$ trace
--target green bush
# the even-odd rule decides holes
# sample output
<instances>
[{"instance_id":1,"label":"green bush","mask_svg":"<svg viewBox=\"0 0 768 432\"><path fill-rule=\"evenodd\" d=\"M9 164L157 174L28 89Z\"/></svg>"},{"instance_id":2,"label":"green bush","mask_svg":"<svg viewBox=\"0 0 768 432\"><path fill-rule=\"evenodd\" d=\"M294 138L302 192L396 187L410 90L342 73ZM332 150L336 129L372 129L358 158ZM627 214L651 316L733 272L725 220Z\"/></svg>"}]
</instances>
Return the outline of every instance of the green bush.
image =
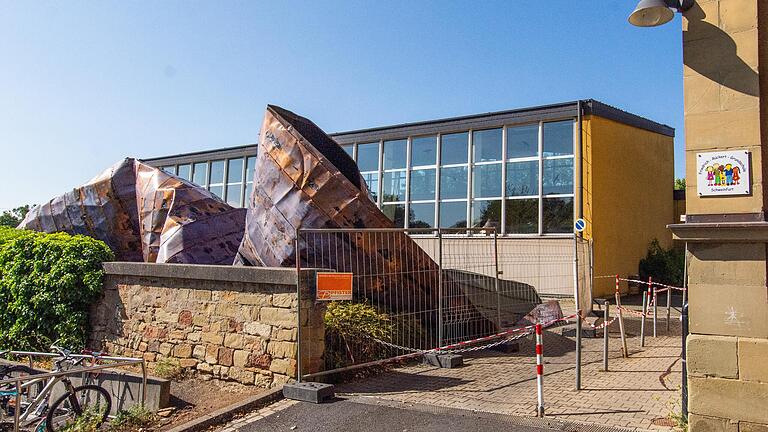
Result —
<instances>
[{"instance_id":1,"label":"green bush","mask_svg":"<svg viewBox=\"0 0 768 432\"><path fill-rule=\"evenodd\" d=\"M646 281L650 275L654 281L675 286L682 286L683 282L684 264L684 252L676 249L663 249L656 238L650 244L646 257L641 260L639 264L639 275L642 281Z\"/></svg>"},{"instance_id":2,"label":"green bush","mask_svg":"<svg viewBox=\"0 0 768 432\"><path fill-rule=\"evenodd\" d=\"M103 272L101 263L113 259L113 253L105 243L86 236L73 236L63 233L48 234L29 231L1 229L0 234L0 349L46 350L54 342L63 346L78 349L84 346L88 324L88 307L101 293Z\"/></svg>"}]
</instances>

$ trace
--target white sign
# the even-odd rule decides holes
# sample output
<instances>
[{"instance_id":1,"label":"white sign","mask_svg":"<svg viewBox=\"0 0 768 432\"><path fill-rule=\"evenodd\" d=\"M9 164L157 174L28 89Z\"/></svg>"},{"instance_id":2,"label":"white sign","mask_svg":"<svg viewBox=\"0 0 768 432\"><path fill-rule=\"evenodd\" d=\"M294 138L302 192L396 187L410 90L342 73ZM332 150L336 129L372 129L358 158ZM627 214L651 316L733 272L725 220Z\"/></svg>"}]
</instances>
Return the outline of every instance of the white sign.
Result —
<instances>
[{"instance_id":1,"label":"white sign","mask_svg":"<svg viewBox=\"0 0 768 432\"><path fill-rule=\"evenodd\" d=\"M720 152L698 153L697 158L697 190L699 196L715 196L748 195L750 191L750 153L746 151L720 151Z\"/></svg>"}]
</instances>

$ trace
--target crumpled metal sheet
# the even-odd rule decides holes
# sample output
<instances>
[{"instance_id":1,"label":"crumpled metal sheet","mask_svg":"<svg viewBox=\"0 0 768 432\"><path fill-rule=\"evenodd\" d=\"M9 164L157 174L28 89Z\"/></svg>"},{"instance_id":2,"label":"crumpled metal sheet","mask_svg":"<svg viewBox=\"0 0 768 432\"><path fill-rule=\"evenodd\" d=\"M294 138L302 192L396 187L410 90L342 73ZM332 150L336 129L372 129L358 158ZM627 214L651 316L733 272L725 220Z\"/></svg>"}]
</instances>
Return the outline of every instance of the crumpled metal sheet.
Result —
<instances>
[{"instance_id":1,"label":"crumpled metal sheet","mask_svg":"<svg viewBox=\"0 0 768 432\"><path fill-rule=\"evenodd\" d=\"M296 250L297 228L392 228L393 224L369 198L368 191L355 163L341 147L312 122L289 111L270 105L266 111L262 127L254 173L254 184L246 218L246 230L235 264L284 267L295 265L297 256L303 267L325 268L367 276L362 282L371 301L378 296L388 296L390 304L395 310L407 307L427 310L437 303L438 265L406 233L394 231L386 233L386 241L375 241L373 235L361 233L317 234L300 234L298 254ZM391 293L396 286L397 296Z\"/></svg>"},{"instance_id":2,"label":"crumpled metal sheet","mask_svg":"<svg viewBox=\"0 0 768 432\"><path fill-rule=\"evenodd\" d=\"M118 260L166 263L232 264L242 238L245 219L245 209L233 208L203 188L131 158L127 158L111 167L87 183L69 192L31 210L19 227L44 232L64 232L87 235L103 241L111 247Z\"/></svg>"}]
</instances>

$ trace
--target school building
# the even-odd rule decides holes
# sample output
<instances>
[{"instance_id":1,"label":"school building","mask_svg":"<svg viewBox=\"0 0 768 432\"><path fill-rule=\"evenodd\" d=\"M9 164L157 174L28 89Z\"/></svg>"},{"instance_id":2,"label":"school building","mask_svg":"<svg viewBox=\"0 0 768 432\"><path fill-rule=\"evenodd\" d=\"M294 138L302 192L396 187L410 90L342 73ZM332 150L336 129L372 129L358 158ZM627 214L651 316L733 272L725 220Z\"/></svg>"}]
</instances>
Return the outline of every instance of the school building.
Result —
<instances>
[{"instance_id":1,"label":"school building","mask_svg":"<svg viewBox=\"0 0 768 432\"><path fill-rule=\"evenodd\" d=\"M673 197L674 169L673 128L594 100L582 100L543 106L380 127L330 134L354 159L371 192L370 197L399 228L496 227L499 237L499 258L504 277L528 283L544 294L571 295L573 291L574 236L592 243L593 274L635 274L651 240L658 239L664 247L670 247L672 239L666 225L676 222ZM210 190L233 206L242 206L251 187L257 145L244 146L144 159L147 163L166 170ZM593 290L595 297L613 294L613 281L597 279ZM574 221L579 218L586 220L586 230L574 235Z\"/></svg>"}]
</instances>

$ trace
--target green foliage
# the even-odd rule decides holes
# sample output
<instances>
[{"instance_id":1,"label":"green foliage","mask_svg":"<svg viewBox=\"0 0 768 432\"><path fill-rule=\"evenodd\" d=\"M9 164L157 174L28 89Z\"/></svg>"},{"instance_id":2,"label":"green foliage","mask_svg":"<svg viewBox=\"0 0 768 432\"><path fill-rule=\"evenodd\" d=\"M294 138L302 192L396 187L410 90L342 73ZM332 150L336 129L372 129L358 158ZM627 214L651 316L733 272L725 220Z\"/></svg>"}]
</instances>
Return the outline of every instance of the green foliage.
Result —
<instances>
[{"instance_id":1,"label":"green foliage","mask_svg":"<svg viewBox=\"0 0 768 432\"><path fill-rule=\"evenodd\" d=\"M128 409L119 411L109 425L108 430L114 432L125 432L137 430L144 428L152 423L156 420L155 414L141 405L134 405Z\"/></svg>"},{"instance_id":2,"label":"green foliage","mask_svg":"<svg viewBox=\"0 0 768 432\"><path fill-rule=\"evenodd\" d=\"M64 425L58 430L65 432L95 432L99 430L99 426L104 414L104 409L98 405L88 406L81 415L75 418L73 422Z\"/></svg>"},{"instance_id":3,"label":"green foliage","mask_svg":"<svg viewBox=\"0 0 768 432\"><path fill-rule=\"evenodd\" d=\"M18 226L24 218L30 209L30 205L25 205L13 209L5 211L0 214L0 227L10 227L14 228Z\"/></svg>"},{"instance_id":4,"label":"green foliage","mask_svg":"<svg viewBox=\"0 0 768 432\"><path fill-rule=\"evenodd\" d=\"M323 317L326 329L326 348L328 365L332 367L340 367L351 364L376 360L390 356L392 349L379 341L403 344L407 334L408 340L422 340L424 331L419 321L409 318L395 316L379 311L368 303L338 302L330 302Z\"/></svg>"},{"instance_id":5,"label":"green foliage","mask_svg":"<svg viewBox=\"0 0 768 432\"><path fill-rule=\"evenodd\" d=\"M178 380L182 378L184 374L184 370L181 366L179 360L172 358L163 358L157 362L154 372L158 377L171 380Z\"/></svg>"},{"instance_id":6,"label":"green foliage","mask_svg":"<svg viewBox=\"0 0 768 432\"><path fill-rule=\"evenodd\" d=\"M674 190L685 190L686 188L686 179L684 178L676 178L674 184Z\"/></svg>"},{"instance_id":7,"label":"green foliage","mask_svg":"<svg viewBox=\"0 0 768 432\"><path fill-rule=\"evenodd\" d=\"M100 263L113 259L113 253L105 243L85 236L73 236L63 233L48 234L22 230L0 229L0 349L47 350L52 342L76 349L83 348L87 331L89 306L101 293L103 271Z\"/></svg>"},{"instance_id":8,"label":"green foliage","mask_svg":"<svg viewBox=\"0 0 768 432\"><path fill-rule=\"evenodd\" d=\"M641 260L639 264L639 275L642 280L646 280L650 276L654 281L666 284L678 286L682 286L683 282L684 258L684 252L673 248L666 250L661 247L657 239L654 239L650 245L646 257Z\"/></svg>"},{"instance_id":9,"label":"green foliage","mask_svg":"<svg viewBox=\"0 0 768 432\"><path fill-rule=\"evenodd\" d=\"M391 337L392 329L392 322L387 314L378 313L375 308L366 303L338 302L331 302L327 307L324 319L326 330L334 331L346 336L361 337L371 337L383 340L387 340Z\"/></svg>"}]
</instances>

